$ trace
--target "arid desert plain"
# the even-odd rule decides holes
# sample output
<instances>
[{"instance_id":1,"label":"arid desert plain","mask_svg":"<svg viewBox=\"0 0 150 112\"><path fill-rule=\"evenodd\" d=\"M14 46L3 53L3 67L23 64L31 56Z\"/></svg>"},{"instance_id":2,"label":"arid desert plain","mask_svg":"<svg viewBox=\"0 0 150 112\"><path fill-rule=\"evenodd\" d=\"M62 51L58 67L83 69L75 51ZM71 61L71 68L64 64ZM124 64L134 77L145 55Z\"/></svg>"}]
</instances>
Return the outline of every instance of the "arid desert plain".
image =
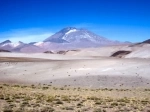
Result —
<instances>
[{"instance_id":1,"label":"arid desert plain","mask_svg":"<svg viewBox=\"0 0 150 112\"><path fill-rule=\"evenodd\" d=\"M150 112L150 63L149 54L143 56L147 57L139 57L143 55L141 55L134 49L131 54L121 54L122 57L112 57L111 54L117 49L128 49L127 47L111 46L112 47L97 48L93 48L78 50L68 51L63 54L53 53L55 54L47 53L12 53L0 52L0 83L1 81L0 90L0 110L7 112L23 112L21 111L29 112L33 111L40 112L50 112L54 111L61 112L85 112L83 111L92 112L127 112L131 111L138 112ZM145 51L142 48L141 52Z\"/></svg>"}]
</instances>

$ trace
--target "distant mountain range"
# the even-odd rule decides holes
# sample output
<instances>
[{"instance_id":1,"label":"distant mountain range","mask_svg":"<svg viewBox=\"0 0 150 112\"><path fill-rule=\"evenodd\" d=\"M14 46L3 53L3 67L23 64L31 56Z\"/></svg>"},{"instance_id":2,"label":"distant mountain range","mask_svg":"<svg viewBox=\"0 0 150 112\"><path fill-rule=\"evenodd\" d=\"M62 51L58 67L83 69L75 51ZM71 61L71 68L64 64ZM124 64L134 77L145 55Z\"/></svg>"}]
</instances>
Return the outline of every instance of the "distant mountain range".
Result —
<instances>
[{"instance_id":1,"label":"distant mountain range","mask_svg":"<svg viewBox=\"0 0 150 112\"><path fill-rule=\"evenodd\" d=\"M47 38L42 42L36 42L24 43L20 41L16 43L14 43L9 40L3 41L5 42L0 43L0 49L7 50L15 52L44 52L50 50L69 50L82 48L95 47L105 46L110 45L127 44L129 42L122 42L110 40L101 36L97 35L92 32L85 29L79 29L72 27L68 27L63 29L51 36Z\"/></svg>"}]
</instances>

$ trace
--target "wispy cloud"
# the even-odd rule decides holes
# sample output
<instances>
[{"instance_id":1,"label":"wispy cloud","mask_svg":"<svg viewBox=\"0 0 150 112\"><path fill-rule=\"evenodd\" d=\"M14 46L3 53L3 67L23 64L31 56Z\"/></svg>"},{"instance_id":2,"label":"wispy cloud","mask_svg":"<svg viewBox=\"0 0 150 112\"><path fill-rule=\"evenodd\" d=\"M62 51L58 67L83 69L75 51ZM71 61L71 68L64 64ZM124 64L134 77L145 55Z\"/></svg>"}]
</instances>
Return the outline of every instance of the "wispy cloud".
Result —
<instances>
[{"instance_id":1,"label":"wispy cloud","mask_svg":"<svg viewBox=\"0 0 150 112\"><path fill-rule=\"evenodd\" d=\"M0 33L0 42L8 39L14 42L16 42L20 41L28 43L29 42L35 42L42 41L47 38L53 34L53 32L52 32L48 29L34 28L30 28L28 29L15 29L5 32Z\"/></svg>"}]
</instances>

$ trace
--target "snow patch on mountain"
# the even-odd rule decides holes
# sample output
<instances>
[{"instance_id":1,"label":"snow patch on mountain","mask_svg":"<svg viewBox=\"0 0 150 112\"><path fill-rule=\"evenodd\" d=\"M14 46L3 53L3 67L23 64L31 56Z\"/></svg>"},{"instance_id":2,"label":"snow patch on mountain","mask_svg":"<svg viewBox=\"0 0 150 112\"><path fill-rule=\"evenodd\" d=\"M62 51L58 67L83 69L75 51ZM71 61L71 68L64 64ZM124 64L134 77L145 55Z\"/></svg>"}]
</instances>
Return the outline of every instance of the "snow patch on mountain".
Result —
<instances>
[{"instance_id":1,"label":"snow patch on mountain","mask_svg":"<svg viewBox=\"0 0 150 112\"><path fill-rule=\"evenodd\" d=\"M32 45L38 46L42 46L44 42L38 42Z\"/></svg>"},{"instance_id":2,"label":"snow patch on mountain","mask_svg":"<svg viewBox=\"0 0 150 112\"><path fill-rule=\"evenodd\" d=\"M0 45L3 47L8 45L12 47L16 47L20 45L22 43L18 42L16 43L7 43Z\"/></svg>"},{"instance_id":3,"label":"snow patch on mountain","mask_svg":"<svg viewBox=\"0 0 150 112\"><path fill-rule=\"evenodd\" d=\"M66 34L66 35L70 33L75 32L78 30L76 29L71 29L73 30L69 30Z\"/></svg>"},{"instance_id":4,"label":"snow patch on mountain","mask_svg":"<svg viewBox=\"0 0 150 112\"><path fill-rule=\"evenodd\" d=\"M77 31L77 29L70 29L72 30L68 30L68 32L66 32L62 38L62 39L66 40L68 35L72 33Z\"/></svg>"}]
</instances>

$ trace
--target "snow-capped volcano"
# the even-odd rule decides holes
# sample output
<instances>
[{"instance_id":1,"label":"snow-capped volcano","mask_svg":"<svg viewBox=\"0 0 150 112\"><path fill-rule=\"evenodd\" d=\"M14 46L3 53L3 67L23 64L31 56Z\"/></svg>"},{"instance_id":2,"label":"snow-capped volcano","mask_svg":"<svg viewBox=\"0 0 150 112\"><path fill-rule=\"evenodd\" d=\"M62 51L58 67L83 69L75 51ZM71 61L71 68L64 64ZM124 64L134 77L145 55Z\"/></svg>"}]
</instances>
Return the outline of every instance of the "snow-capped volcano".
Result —
<instances>
[{"instance_id":1,"label":"snow-capped volcano","mask_svg":"<svg viewBox=\"0 0 150 112\"><path fill-rule=\"evenodd\" d=\"M85 29L79 29L72 27L69 27L65 28L61 30L55 34L51 36L44 40L44 42L48 42L63 43L72 43L76 42L74 43L85 42L89 42L101 44L105 45L110 44L116 43L116 41L112 41L105 38L101 36L95 34Z\"/></svg>"}]
</instances>

